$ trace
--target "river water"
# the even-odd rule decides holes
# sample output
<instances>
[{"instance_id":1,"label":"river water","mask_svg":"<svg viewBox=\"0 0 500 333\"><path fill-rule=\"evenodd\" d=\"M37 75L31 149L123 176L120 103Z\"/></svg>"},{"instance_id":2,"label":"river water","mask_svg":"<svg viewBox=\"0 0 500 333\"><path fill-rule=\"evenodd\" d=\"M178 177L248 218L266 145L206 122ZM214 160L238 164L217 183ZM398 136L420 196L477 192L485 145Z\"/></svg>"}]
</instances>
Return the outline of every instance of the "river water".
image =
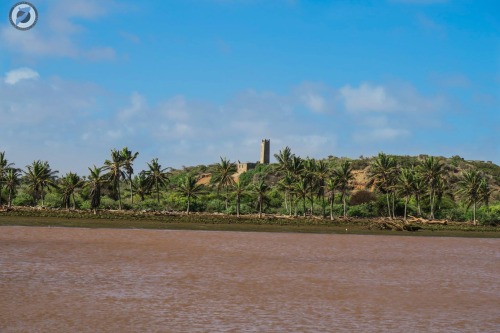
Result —
<instances>
[{"instance_id":1,"label":"river water","mask_svg":"<svg viewBox=\"0 0 500 333\"><path fill-rule=\"evenodd\" d=\"M441 238L386 236L327 235L186 231L163 231L18 227L0 227L0 332L375 332L500 332L500 241L496 239Z\"/></svg>"}]
</instances>

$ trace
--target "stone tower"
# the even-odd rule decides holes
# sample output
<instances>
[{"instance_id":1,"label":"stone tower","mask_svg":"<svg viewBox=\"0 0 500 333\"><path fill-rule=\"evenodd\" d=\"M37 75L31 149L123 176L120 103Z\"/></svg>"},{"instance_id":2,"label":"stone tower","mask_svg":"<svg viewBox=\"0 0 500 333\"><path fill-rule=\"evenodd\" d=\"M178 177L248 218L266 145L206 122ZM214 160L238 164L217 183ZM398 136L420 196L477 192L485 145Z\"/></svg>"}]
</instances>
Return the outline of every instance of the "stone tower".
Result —
<instances>
[{"instance_id":1,"label":"stone tower","mask_svg":"<svg viewBox=\"0 0 500 333\"><path fill-rule=\"evenodd\" d=\"M266 139L264 139L263 141L262 139L261 146L260 163L263 164L269 164L270 162L270 140Z\"/></svg>"}]
</instances>

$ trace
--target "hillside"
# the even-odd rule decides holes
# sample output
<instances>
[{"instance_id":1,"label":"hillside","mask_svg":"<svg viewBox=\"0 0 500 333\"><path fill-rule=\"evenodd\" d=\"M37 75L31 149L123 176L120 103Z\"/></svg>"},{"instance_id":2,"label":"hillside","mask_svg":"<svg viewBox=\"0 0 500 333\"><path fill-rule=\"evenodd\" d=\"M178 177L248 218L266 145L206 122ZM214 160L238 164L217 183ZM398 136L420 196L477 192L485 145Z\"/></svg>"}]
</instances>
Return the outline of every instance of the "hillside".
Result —
<instances>
[{"instance_id":1,"label":"hillside","mask_svg":"<svg viewBox=\"0 0 500 333\"><path fill-rule=\"evenodd\" d=\"M447 157L438 156L437 160L444 164L447 175L447 182L453 187L465 170L477 169L486 176L491 186L494 191L492 201L500 201L500 166L490 161L469 161L459 156ZM361 157L357 159L330 156L327 158L323 159L331 169L338 167L343 160L350 160L353 167L354 180L352 184L354 190L361 190L366 189L369 181L369 174L370 166L376 157ZM250 170L244 174L244 178L247 182L249 178L254 179L265 177L270 185L274 185L278 180L277 163L272 163L268 165L257 165L256 169ZM214 171L216 165L190 167L186 167L181 170L174 170L174 174L178 174L186 172L192 172L201 175L198 181L199 184L208 185L211 181L211 176ZM390 155L396 160L399 167L409 167L417 164L429 155L410 156ZM238 173L234 173L233 177L237 182L242 174Z\"/></svg>"}]
</instances>

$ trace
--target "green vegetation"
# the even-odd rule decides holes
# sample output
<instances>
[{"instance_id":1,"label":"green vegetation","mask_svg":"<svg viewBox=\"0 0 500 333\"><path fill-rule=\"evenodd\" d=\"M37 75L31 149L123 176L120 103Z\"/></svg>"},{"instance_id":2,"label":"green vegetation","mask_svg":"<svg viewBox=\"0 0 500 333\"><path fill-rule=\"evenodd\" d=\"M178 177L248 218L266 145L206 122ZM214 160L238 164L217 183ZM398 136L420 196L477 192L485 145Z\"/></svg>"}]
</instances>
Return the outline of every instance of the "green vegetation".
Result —
<instances>
[{"instance_id":1,"label":"green vegetation","mask_svg":"<svg viewBox=\"0 0 500 333\"><path fill-rule=\"evenodd\" d=\"M326 225L350 218L364 218L375 221L385 216L386 221L382 228L409 230L412 223L472 222L473 226L500 226L500 167L490 162L467 161L457 156L449 158L422 155L417 157L388 155L383 153L371 158L348 159L331 156L322 160L298 157L287 146L275 155L277 163L268 165L259 164L252 170L235 176L236 164L221 156L219 164L185 167L180 170L163 167L157 157L148 163L146 170L134 173L134 162L139 153L134 153L126 147L121 150L111 149L111 158L98 167L89 168L89 175L79 175L70 172L59 178L47 161L35 161L21 170L8 160L6 154L0 151L0 204L9 207L30 206L64 209L68 212L87 211L92 215L103 216L107 214L104 210L117 210L141 215L150 212L176 213L218 213L217 218L227 217L240 222L253 213L251 220L254 224L257 217L268 222L270 216L280 217L279 223L287 223L285 217L300 225L313 221L319 225Z\"/></svg>"}]
</instances>

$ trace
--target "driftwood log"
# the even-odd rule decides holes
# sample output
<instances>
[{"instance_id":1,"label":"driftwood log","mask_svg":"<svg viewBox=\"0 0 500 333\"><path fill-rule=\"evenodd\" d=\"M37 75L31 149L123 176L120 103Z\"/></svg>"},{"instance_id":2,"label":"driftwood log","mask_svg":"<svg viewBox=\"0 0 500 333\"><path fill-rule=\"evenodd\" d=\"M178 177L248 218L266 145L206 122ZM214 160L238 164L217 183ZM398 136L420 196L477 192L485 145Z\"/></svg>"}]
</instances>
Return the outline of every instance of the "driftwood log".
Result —
<instances>
[{"instance_id":1,"label":"driftwood log","mask_svg":"<svg viewBox=\"0 0 500 333\"><path fill-rule=\"evenodd\" d=\"M437 224L446 225L448 224L448 220L440 220L434 219L436 220L430 220L422 218L415 217L410 215L408 220L412 223L432 224Z\"/></svg>"}]
</instances>

